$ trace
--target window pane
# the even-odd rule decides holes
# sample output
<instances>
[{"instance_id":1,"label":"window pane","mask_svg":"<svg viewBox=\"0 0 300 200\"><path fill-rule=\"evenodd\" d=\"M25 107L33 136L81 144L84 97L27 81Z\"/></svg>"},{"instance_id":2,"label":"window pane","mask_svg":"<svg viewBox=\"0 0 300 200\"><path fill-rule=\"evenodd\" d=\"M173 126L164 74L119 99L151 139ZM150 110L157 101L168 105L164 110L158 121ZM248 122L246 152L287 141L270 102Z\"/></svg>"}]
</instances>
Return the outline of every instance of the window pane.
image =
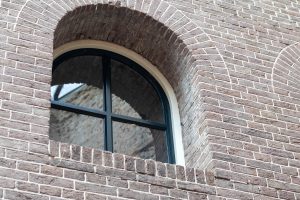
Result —
<instances>
[{"instance_id":1,"label":"window pane","mask_svg":"<svg viewBox=\"0 0 300 200\"><path fill-rule=\"evenodd\" d=\"M74 84L70 84L56 85L51 87L51 98L52 102L54 100L58 102L64 103L68 103L76 105L83 107L86 107L96 109L103 109L103 90L98 88L91 85L84 84L80 83L72 83Z\"/></svg>"},{"instance_id":2,"label":"window pane","mask_svg":"<svg viewBox=\"0 0 300 200\"><path fill-rule=\"evenodd\" d=\"M167 155L167 150L165 138L165 132L163 131L151 129L134 125L135 124L128 124L117 122L113 122L113 130L114 152L120 153L145 159L152 159L163 162L168 162Z\"/></svg>"},{"instance_id":3,"label":"window pane","mask_svg":"<svg viewBox=\"0 0 300 200\"><path fill-rule=\"evenodd\" d=\"M112 107L113 113L142 119L162 122L164 121L162 105L159 97L153 87L149 84L147 80L127 66L119 62L112 60L112 65L111 69L112 73L111 81L112 97Z\"/></svg>"},{"instance_id":4,"label":"window pane","mask_svg":"<svg viewBox=\"0 0 300 200\"><path fill-rule=\"evenodd\" d=\"M99 118L95 118L90 116L82 115L70 112L55 109L51 109L50 124L50 131L49 135L50 139L66 143L70 143L98 149L104 149L103 123L103 119Z\"/></svg>"},{"instance_id":5,"label":"window pane","mask_svg":"<svg viewBox=\"0 0 300 200\"><path fill-rule=\"evenodd\" d=\"M53 77L51 91L52 100L60 102L70 103L76 105L97 109L103 109L103 95L102 58L98 56L80 56L68 59L63 62L56 67L53 73Z\"/></svg>"}]
</instances>

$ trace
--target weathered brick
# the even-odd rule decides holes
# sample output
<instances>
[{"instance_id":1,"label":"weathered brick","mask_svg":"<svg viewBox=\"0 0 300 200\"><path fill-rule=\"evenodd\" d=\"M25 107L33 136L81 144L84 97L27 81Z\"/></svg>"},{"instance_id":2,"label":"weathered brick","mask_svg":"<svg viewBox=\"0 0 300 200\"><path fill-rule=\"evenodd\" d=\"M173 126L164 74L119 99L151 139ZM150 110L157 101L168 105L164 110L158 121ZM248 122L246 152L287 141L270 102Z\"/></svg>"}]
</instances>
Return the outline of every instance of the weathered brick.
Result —
<instances>
[{"instance_id":1,"label":"weathered brick","mask_svg":"<svg viewBox=\"0 0 300 200\"><path fill-rule=\"evenodd\" d=\"M110 152L103 152L103 156L104 166L112 167L113 166L113 162L112 155Z\"/></svg>"},{"instance_id":2,"label":"weathered brick","mask_svg":"<svg viewBox=\"0 0 300 200\"><path fill-rule=\"evenodd\" d=\"M245 160L243 158L235 156L225 154L217 153L213 153L213 158L216 159L222 160L225 161L234 163L239 164L244 164L245 162Z\"/></svg>"},{"instance_id":3,"label":"weathered brick","mask_svg":"<svg viewBox=\"0 0 300 200\"><path fill-rule=\"evenodd\" d=\"M18 170L13 169L5 168L0 167L0 176L3 177L11 178L13 179L27 181L28 179L28 174L25 172Z\"/></svg>"},{"instance_id":4,"label":"weathered brick","mask_svg":"<svg viewBox=\"0 0 300 200\"><path fill-rule=\"evenodd\" d=\"M104 184L102 185L106 184L106 178L104 176L100 176L96 174L92 173L86 173L86 181L88 182L100 184Z\"/></svg>"},{"instance_id":5,"label":"weathered brick","mask_svg":"<svg viewBox=\"0 0 300 200\"><path fill-rule=\"evenodd\" d=\"M68 160L66 160L54 159L51 164L58 167L70 169L75 170L86 172L94 172L94 166L90 164L84 163Z\"/></svg>"},{"instance_id":6,"label":"weathered brick","mask_svg":"<svg viewBox=\"0 0 300 200\"><path fill-rule=\"evenodd\" d=\"M71 146L69 144L61 143L60 143L60 157L67 159L69 159L71 155L71 148L70 150Z\"/></svg>"},{"instance_id":7,"label":"weathered brick","mask_svg":"<svg viewBox=\"0 0 300 200\"><path fill-rule=\"evenodd\" d=\"M40 193L43 194L49 195L52 196L56 196L60 197L61 195L62 189L60 188L48 186L45 186L41 185L40 188Z\"/></svg>"},{"instance_id":8,"label":"weathered brick","mask_svg":"<svg viewBox=\"0 0 300 200\"><path fill-rule=\"evenodd\" d=\"M49 145L37 144L31 143L29 146L29 150L30 152L42 154L49 155L48 146Z\"/></svg>"},{"instance_id":9,"label":"weathered brick","mask_svg":"<svg viewBox=\"0 0 300 200\"><path fill-rule=\"evenodd\" d=\"M146 165L145 160L140 159L136 159L136 171L139 173L146 173Z\"/></svg>"},{"instance_id":10,"label":"weathered brick","mask_svg":"<svg viewBox=\"0 0 300 200\"><path fill-rule=\"evenodd\" d=\"M38 193L39 189L39 188L38 184L36 184L25 182L18 181L16 184L16 188L19 190L27 191L29 192Z\"/></svg>"},{"instance_id":11,"label":"weathered brick","mask_svg":"<svg viewBox=\"0 0 300 200\"><path fill-rule=\"evenodd\" d=\"M9 168L15 169L16 167L16 162L17 161L3 158L0 158L0 166L4 167Z\"/></svg>"},{"instance_id":12,"label":"weathered brick","mask_svg":"<svg viewBox=\"0 0 300 200\"><path fill-rule=\"evenodd\" d=\"M235 198L248 200L252 200L253 198L252 194L241 192L233 190L221 189L217 189L218 196L219 195L225 197L231 198Z\"/></svg>"},{"instance_id":13,"label":"weathered brick","mask_svg":"<svg viewBox=\"0 0 300 200\"><path fill-rule=\"evenodd\" d=\"M62 197L71 199L80 200L84 198L84 193L79 191L71 190L67 189L63 189L62 193Z\"/></svg>"},{"instance_id":14,"label":"weathered brick","mask_svg":"<svg viewBox=\"0 0 300 200\"><path fill-rule=\"evenodd\" d=\"M39 172L39 170L40 166L38 164L34 164L26 162L18 161L17 165L17 169L26 171L35 172Z\"/></svg>"},{"instance_id":15,"label":"weathered brick","mask_svg":"<svg viewBox=\"0 0 300 200\"><path fill-rule=\"evenodd\" d=\"M8 199L24 199L41 200L48 200L49 198L47 196L36 194L21 192L17 191L7 190L5 193L5 198Z\"/></svg>"},{"instance_id":16,"label":"weathered brick","mask_svg":"<svg viewBox=\"0 0 300 200\"><path fill-rule=\"evenodd\" d=\"M166 195L166 197L169 193L168 188L163 187L159 186L151 185L150 188L150 193L155 194Z\"/></svg>"},{"instance_id":17,"label":"weathered brick","mask_svg":"<svg viewBox=\"0 0 300 200\"><path fill-rule=\"evenodd\" d=\"M195 169L193 168L186 168L186 175L187 181L191 182L195 182L195 176L196 178L195 173Z\"/></svg>"},{"instance_id":18,"label":"weathered brick","mask_svg":"<svg viewBox=\"0 0 300 200\"><path fill-rule=\"evenodd\" d=\"M122 169L124 169L124 156L120 154L115 154L113 155L114 159L114 167Z\"/></svg>"},{"instance_id":19,"label":"weathered brick","mask_svg":"<svg viewBox=\"0 0 300 200\"><path fill-rule=\"evenodd\" d=\"M207 194L202 194L189 192L188 194L189 198L189 200L202 200L207 199Z\"/></svg>"},{"instance_id":20,"label":"weathered brick","mask_svg":"<svg viewBox=\"0 0 300 200\"><path fill-rule=\"evenodd\" d=\"M58 167L45 165L42 165L41 168L41 173L48 175L57 176L62 177L63 175L63 169Z\"/></svg>"},{"instance_id":21,"label":"weathered brick","mask_svg":"<svg viewBox=\"0 0 300 200\"><path fill-rule=\"evenodd\" d=\"M125 169L131 171L135 171L135 162L134 158L127 156L125 156Z\"/></svg>"},{"instance_id":22,"label":"weathered brick","mask_svg":"<svg viewBox=\"0 0 300 200\"><path fill-rule=\"evenodd\" d=\"M114 187L110 187L102 185L98 185L94 184L86 183L75 182L75 188L76 190L89 192L101 194L105 194L115 196L117 195L117 189Z\"/></svg>"},{"instance_id":23,"label":"weathered brick","mask_svg":"<svg viewBox=\"0 0 300 200\"><path fill-rule=\"evenodd\" d=\"M216 194L215 188L212 187L207 185L203 185L192 183L190 183L179 181L177 183L179 189L190 191L198 192L201 193L212 194Z\"/></svg>"},{"instance_id":24,"label":"weathered brick","mask_svg":"<svg viewBox=\"0 0 300 200\"><path fill-rule=\"evenodd\" d=\"M83 147L82 146L82 151L81 158L83 162L91 163L92 161L92 150L91 148Z\"/></svg>"},{"instance_id":25,"label":"weathered brick","mask_svg":"<svg viewBox=\"0 0 300 200\"><path fill-rule=\"evenodd\" d=\"M119 196L124 198L137 199L154 200L158 200L159 198L159 196L150 195L150 194L141 193L128 189L119 189Z\"/></svg>"},{"instance_id":26,"label":"weathered brick","mask_svg":"<svg viewBox=\"0 0 300 200\"><path fill-rule=\"evenodd\" d=\"M196 179L197 183L204 184L206 183L205 176L205 174L203 170L195 169L196 171Z\"/></svg>"},{"instance_id":27,"label":"weathered brick","mask_svg":"<svg viewBox=\"0 0 300 200\"><path fill-rule=\"evenodd\" d=\"M100 151L94 150L94 152L93 163L97 165L102 165L102 152Z\"/></svg>"},{"instance_id":28,"label":"weathered brick","mask_svg":"<svg viewBox=\"0 0 300 200\"><path fill-rule=\"evenodd\" d=\"M60 178L49 176L34 174L29 174L29 179L30 181L35 183L49 185L53 186L69 188L73 188L73 181L68 180Z\"/></svg>"},{"instance_id":29,"label":"weathered brick","mask_svg":"<svg viewBox=\"0 0 300 200\"><path fill-rule=\"evenodd\" d=\"M149 184L147 184L139 182L130 182L129 184L129 188L133 190L141 191L145 192L149 192L150 187Z\"/></svg>"},{"instance_id":30,"label":"weathered brick","mask_svg":"<svg viewBox=\"0 0 300 200\"><path fill-rule=\"evenodd\" d=\"M110 178L107 178L108 185L113 186L120 188L128 188L128 184L127 180L123 180L118 178L108 177Z\"/></svg>"},{"instance_id":31,"label":"weathered brick","mask_svg":"<svg viewBox=\"0 0 300 200\"><path fill-rule=\"evenodd\" d=\"M102 195L99 195L88 193L86 195L86 200L106 200L106 197Z\"/></svg>"},{"instance_id":32,"label":"weathered brick","mask_svg":"<svg viewBox=\"0 0 300 200\"><path fill-rule=\"evenodd\" d=\"M279 191L279 198L281 199L285 199L292 200L296 199L295 196L295 194L291 192L285 191Z\"/></svg>"},{"instance_id":33,"label":"weathered brick","mask_svg":"<svg viewBox=\"0 0 300 200\"><path fill-rule=\"evenodd\" d=\"M71 158L77 161L80 161L81 151L81 147L76 145L72 145L71 148L72 149L71 152Z\"/></svg>"},{"instance_id":34,"label":"weathered brick","mask_svg":"<svg viewBox=\"0 0 300 200\"><path fill-rule=\"evenodd\" d=\"M188 195L187 191L183 190L175 189L170 189L169 192L171 197L186 199L188 198Z\"/></svg>"},{"instance_id":35,"label":"weathered brick","mask_svg":"<svg viewBox=\"0 0 300 200\"><path fill-rule=\"evenodd\" d=\"M139 182L148 183L150 184L162 186L171 188L174 187L175 187L176 183L174 180L161 177L155 177L144 175L138 175L138 180Z\"/></svg>"},{"instance_id":36,"label":"weathered brick","mask_svg":"<svg viewBox=\"0 0 300 200\"><path fill-rule=\"evenodd\" d=\"M14 180L4 178L0 178L0 187L4 188L8 188L13 189L17 186L15 186L16 184Z\"/></svg>"},{"instance_id":37,"label":"weathered brick","mask_svg":"<svg viewBox=\"0 0 300 200\"><path fill-rule=\"evenodd\" d=\"M84 181L85 179L85 173L79 171L69 170L65 169L64 172L64 177L66 178L79 180Z\"/></svg>"},{"instance_id":38,"label":"weathered brick","mask_svg":"<svg viewBox=\"0 0 300 200\"><path fill-rule=\"evenodd\" d=\"M117 169L108 168L97 166L96 173L103 176L110 176L120 178L127 180L136 180L136 174L130 171L126 171Z\"/></svg>"},{"instance_id":39,"label":"weathered brick","mask_svg":"<svg viewBox=\"0 0 300 200\"><path fill-rule=\"evenodd\" d=\"M186 180L185 168L182 166L176 166L176 173L177 179L184 181Z\"/></svg>"},{"instance_id":40,"label":"weathered brick","mask_svg":"<svg viewBox=\"0 0 300 200\"><path fill-rule=\"evenodd\" d=\"M150 175L155 175L156 173L155 174L156 170L156 166L154 161L152 160L146 160L146 173Z\"/></svg>"},{"instance_id":41,"label":"weathered brick","mask_svg":"<svg viewBox=\"0 0 300 200\"><path fill-rule=\"evenodd\" d=\"M167 177L175 179L176 178L176 174L175 167L176 166L167 164Z\"/></svg>"}]
</instances>

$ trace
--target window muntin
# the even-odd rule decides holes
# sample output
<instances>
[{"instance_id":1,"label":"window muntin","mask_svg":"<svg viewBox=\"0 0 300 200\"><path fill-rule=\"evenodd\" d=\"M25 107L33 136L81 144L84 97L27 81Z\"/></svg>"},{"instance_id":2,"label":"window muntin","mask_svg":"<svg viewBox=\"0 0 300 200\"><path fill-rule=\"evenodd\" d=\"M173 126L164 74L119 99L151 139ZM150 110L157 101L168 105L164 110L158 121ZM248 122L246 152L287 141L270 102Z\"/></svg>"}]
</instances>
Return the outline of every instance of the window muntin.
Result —
<instances>
[{"instance_id":1,"label":"window muntin","mask_svg":"<svg viewBox=\"0 0 300 200\"><path fill-rule=\"evenodd\" d=\"M68 93L75 95L78 100L82 94L89 93L88 99L94 99L96 96L102 106L90 106L90 102L75 101L71 102L63 101L54 97L55 92L52 92L52 106L50 122L50 138L56 140L116 152L139 157L155 159L164 162L174 163L173 142L171 133L170 114L169 105L166 96L157 81L144 69L134 62L120 55L108 51L96 49L81 49L71 51L62 55L55 60L53 64L53 73L52 86L53 90L61 85L71 88L71 84L77 84L78 88ZM92 117L100 118L104 124L98 136L102 134L103 140L103 148L98 141L99 147L86 143L62 140L56 136L66 134L56 128L56 134L51 129L55 126L52 119L56 110L63 110L69 112ZM136 147L135 151L131 150L129 144L138 144L137 138L148 138L148 143L151 139L152 144L161 144L152 146L151 154L147 148L142 148L142 142L140 148ZM82 92L81 89L90 87L97 89L92 92ZM79 121L84 124L85 120ZM87 130L90 128L85 126Z\"/></svg>"}]
</instances>

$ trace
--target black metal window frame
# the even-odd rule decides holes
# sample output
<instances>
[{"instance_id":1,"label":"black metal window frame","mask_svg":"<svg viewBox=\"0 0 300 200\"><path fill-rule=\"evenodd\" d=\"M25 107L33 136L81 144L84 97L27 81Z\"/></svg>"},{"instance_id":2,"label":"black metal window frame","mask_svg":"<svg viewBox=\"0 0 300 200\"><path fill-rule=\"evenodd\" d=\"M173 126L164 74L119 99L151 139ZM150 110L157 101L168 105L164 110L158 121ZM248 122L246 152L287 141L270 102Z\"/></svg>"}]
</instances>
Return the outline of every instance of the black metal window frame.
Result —
<instances>
[{"instance_id":1,"label":"black metal window frame","mask_svg":"<svg viewBox=\"0 0 300 200\"><path fill-rule=\"evenodd\" d=\"M156 79L145 69L135 62L119 54L109 51L100 49L88 48L81 49L78 49L67 52L61 55L53 61L52 74L53 74L59 65L63 62L69 59L80 56L102 56L103 76L103 87L104 107L104 111L57 101L55 99L51 101L51 108L85 115L104 119L104 150L113 152L113 132L112 123L113 121L118 122L137 125L143 127L164 131L166 144L167 147L168 163L175 163L174 147L172 131L170 105L167 97L164 91ZM162 104L164 117L164 123L147 120L116 114L112 112L112 104L111 81L111 60L115 60L122 63L136 72L146 79L151 86L153 87L160 99Z\"/></svg>"}]
</instances>

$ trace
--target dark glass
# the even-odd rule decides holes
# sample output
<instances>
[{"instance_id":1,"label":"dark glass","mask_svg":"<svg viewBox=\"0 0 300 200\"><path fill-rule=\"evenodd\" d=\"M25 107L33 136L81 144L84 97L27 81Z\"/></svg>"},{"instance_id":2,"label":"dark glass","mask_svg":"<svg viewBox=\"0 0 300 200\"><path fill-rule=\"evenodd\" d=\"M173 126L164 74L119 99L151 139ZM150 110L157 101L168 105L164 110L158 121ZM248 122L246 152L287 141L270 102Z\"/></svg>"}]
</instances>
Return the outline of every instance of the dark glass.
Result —
<instances>
[{"instance_id":1,"label":"dark glass","mask_svg":"<svg viewBox=\"0 0 300 200\"><path fill-rule=\"evenodd\" d=\"M117 122L113 122L113 138L114 152L120 153L145 159L151 159L163 162L167 162L168 161L166 141L165 140L165 132L163 131L137 126L133 124L129 124Z\"/></svg>"},{"instance_id":2,"label":"dark glass","mask_svg":"<svg viewBox=\"0 0 300 200\"><path fill-rule=\"evenodd\" d=\"M54 69L52 82L51 95L52 100L63 103L69 103L80 106L85 107L96 109L103 109L103 74L102 58L99 56L80 56L72 58L66 60L60 64Z\"/></svg>"},{"instance_id":3,"label":"dark glass","mask_svg":"<svg viewBox=\"0 0 300 200\"><path fill-rule=\"evenodd\" d=\"M55 109L51 109L50 124L50 128L49 135L50 139L61 142L75 144L92 148L100 149L104 149L103 123L103 119L74 113Z\"/></svg>"},{"instance_id":4,"label":"dark glass","mask_svg":"<svg viewBox=\"0 0 300 200\"><path fill-rule=\"evenodd\" d=\"M112 112L116 114L128 116L137 118L147 120L162 122L164 121L164 115L163 111L162 104L158 95L150 83L143 77L138 73L133 70L129 67L112 59L111 64L111 79L112 101Z\"/></svg>"},{"instance_id":5,"label":"dark glass","mask_svg":"<svg viewBox=\"0 0 300 200\"><path fill-rule=\"evenodd\" d=\"M79 83L75 84L70 84L56 85L51 87L52 100L54 100L57 102L74 104L82 107L86 107L96 109L103 109L103 90L98 88L91 85L90 85ZM56 99L55 97L55 92L58 92L59 89L60 91L58 95Z\"/></svg>"}]
</instances>

